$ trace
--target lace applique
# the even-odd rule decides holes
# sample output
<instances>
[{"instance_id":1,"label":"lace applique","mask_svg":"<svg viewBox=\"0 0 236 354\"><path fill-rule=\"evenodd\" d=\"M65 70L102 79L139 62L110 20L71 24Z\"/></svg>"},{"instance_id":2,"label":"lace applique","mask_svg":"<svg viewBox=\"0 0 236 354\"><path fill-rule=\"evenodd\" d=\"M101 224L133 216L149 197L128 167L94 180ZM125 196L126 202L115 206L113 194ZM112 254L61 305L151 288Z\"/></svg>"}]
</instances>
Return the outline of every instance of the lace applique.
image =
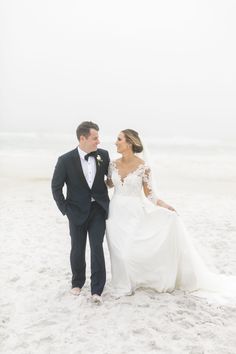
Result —
<instances>
[{"instance_id":1,"label":"lace applique","mask_svg":"<svg viewBox=\"0 0 236 354\"><path fill-rule=\"evenodd\" d=\"M122 177L119 172L119 170L117 166L115 161L111 161L109 167L109 171L111 171L107 173L110 173L112 176L112 170L115 169L119 177L122 184L123 184L125 180L128 176L135 175L138 177L142 178L143 174L143 170L145 166L143 163L139 164L136 169L132 170Z\"/></svg>"},{"instance_id":2,"label":"lace applique","mask_svg":"<svg viewBox=\"0 0 236 354\"><path fill-rule=\"evenodd\" d=\"M154 188L155 190L152 180L152 175L150 167L146 164L142 163L135 169L131 171L126 175L122 177L120 174L115 161L114 160L110 162L108 170L108 177L112 182L113 186L115 186L117 193L124 194L128 194L126 193L140 195L138 194L142 192L142 188L144 190L145 194L149 201L156 205L158 198L155 193ZM114 171L117 173L113 176Z\"/></svg>"},{"instance_id":3,"label":"lace applique","mask_svg":"<svg viewBox=\"0 0 236 354\"><path fill-rule=\"evenodd\" d=\"M154 191L152 179L152 174L151 170L149 166L145 165L144 167L142 179L143 183L143 185L145 189L148 194L147 197L152 203L156 205L158 198L155 193Z\"/></svg>"},{"instance_id":4,"label":"lace applique","mask_svg":"<svg viewBox=\"0 0 236 354\"><path fill-rule=\"evenodd\" d=\"M111 180L112 178L112 174L113 168L115 168L116 167L115 162L116 161L110 161L110 163L108 169L108 173L107 178Z\"/></svg>"}]
</instances>

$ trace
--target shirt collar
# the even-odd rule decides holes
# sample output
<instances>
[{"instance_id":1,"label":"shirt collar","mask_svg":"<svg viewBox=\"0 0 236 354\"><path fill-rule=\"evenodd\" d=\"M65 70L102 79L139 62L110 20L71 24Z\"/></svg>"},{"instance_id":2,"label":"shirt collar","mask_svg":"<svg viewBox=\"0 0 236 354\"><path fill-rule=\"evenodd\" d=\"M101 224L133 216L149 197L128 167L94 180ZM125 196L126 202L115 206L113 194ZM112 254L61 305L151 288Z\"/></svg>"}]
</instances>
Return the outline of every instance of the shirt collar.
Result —
<instances>
[{"instance_id":1,"label":"shirt collar","mask_svg":"<svg viewBox=\"0 0 236 354\"><path fill-rule=\"evenodd\" d=\"M84 159L85 161L85 155L88 153L84 151L78 146L78 150L80 157Z\"/></svg>"}]
</instances>

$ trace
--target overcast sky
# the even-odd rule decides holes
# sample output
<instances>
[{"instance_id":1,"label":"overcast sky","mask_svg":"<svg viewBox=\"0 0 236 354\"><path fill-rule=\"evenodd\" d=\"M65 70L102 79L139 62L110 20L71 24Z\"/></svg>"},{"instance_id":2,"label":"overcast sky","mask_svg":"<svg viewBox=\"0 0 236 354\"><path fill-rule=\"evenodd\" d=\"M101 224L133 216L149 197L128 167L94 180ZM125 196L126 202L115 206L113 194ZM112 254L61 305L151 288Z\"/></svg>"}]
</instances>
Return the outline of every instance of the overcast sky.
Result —
<instances>
[{"instance_id":1,"label":"overcast sky","mask_svg":"<svg viewBox=\"0 0 236 354\"><path fill-rule=\"evenodd\" d=\"M228 0L172 0L134 1L74 0L2 0L0 5L1 77L0 131L73 132L80 121L89 119L99 123L103 134L116 134L117 130L129 127L140 130L144 133L161 137L236 138L236 2Z\"/></svg>"}]
</instances>

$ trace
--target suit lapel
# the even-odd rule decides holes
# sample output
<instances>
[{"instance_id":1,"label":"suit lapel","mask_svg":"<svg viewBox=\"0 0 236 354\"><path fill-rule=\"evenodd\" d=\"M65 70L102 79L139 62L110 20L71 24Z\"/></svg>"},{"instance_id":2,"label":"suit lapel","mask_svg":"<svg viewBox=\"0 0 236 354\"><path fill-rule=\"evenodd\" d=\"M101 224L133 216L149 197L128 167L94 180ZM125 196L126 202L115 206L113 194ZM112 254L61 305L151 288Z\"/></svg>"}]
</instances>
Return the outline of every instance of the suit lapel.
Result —
<instances>
[{"instance_id":1,"label":"suit lapel","mask_svg":"<svg viewBox=\"0 0 236 354\"><path fill-rule=\"evenodd\" d=\"M74 157L75 165L77 169L79 175L83 184L88 188L90 189L90 188L84 175L82 167L81 161L77 147L74 151Z\"/></svg>"},{"instance_id":2,"label":"suit lapel","mask_svg":"<svg viewBox=\"0 0 236 354\"><path fill-rule=\"evenodd\" d=\"M96 157L95 156L96 170L96 171L93 183L91 189L94 187L96 180L96 179L98 175L99 166L98 165L98 161Z\"/></svg>"}]
</instances>

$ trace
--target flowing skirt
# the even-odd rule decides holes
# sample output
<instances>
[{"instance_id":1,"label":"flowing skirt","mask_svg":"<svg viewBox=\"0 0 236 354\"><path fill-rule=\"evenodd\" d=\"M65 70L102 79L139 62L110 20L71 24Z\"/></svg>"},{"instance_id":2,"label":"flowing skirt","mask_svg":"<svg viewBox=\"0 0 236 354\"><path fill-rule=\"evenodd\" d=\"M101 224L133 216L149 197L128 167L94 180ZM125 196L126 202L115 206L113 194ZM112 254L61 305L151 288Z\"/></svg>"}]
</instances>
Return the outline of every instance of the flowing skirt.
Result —
<instances>
[{"instance_id":1,"label":"flowing skirt","mask_svg":"<svg viewBox=\"0 0 236 354\"><path fill-rule=\"evenodd\" d=\"M110 204L109 217L107 221L107 230L106 232L111 261L112 281L114 292L117 296L122 295L128 295L133 293L136 288L143 287L152 288L159 292L171 292L175 289L179 289L194 292L198 296L210 297L210 294L222 295L227 297L236 296L236 277L216 274L209 271L194 246L193 242L190 238L180 217L175 213L164 208L152 205L150 202L140 197L135 197L118 195L114 195Z\"/></svg>"}]
</instances>

